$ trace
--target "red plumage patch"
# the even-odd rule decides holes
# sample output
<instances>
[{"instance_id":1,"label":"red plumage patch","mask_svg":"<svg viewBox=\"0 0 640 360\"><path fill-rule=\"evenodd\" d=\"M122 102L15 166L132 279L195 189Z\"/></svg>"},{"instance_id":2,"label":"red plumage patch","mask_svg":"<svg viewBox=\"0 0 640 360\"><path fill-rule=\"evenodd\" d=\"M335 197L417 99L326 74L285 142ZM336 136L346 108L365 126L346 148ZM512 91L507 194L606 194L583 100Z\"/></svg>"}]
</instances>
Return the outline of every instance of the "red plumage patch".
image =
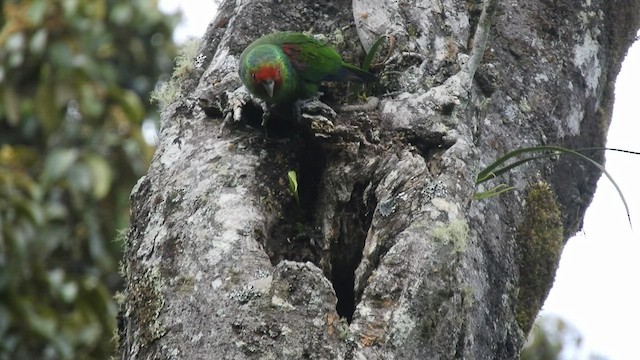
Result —
<instances>
[{"instance_id":1,"label":"red plumage patch","mask_svg":"<svg viewBox=\"0 0 640 360\"><path fill-rule=\"evenodd\" d=\"M280 71L278 67L274 65L266 65L258 68L254 73L254 78L256 83L261 83L271 78L276 84L280 84L282 80L282 76Z\"/></svg>"},{"instance_id":2,"label":"red plumage patch","mask_svg":"<svg viewBox=\"0 0 640 360\"><path fill-rule=\"evenodd\" d=\"M282 45L283 52L286 54L294 68L298 70L302 71L306 68L306 64L300 61L300 46L293 44L288 44L286 43Z\"/></svg>"}]
</instances>

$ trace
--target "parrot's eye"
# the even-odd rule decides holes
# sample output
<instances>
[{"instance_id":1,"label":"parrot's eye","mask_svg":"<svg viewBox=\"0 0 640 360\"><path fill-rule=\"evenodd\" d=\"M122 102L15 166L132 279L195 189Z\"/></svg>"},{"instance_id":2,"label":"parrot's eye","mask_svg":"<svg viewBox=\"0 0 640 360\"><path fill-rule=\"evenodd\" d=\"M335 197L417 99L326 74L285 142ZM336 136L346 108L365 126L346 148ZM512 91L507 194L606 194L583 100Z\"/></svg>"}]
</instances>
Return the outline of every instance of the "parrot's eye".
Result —
<instances>
[{"instance_id":1,"label":"parrot's eye","mask_svg":"<svg viewBox=\"0 0 640 360\"><path fill-rule=\"evenodd\" d=\"M251 73L251 77L254 81L256 78L256 74L255 73Z\"/></svg>"}]
</instances>

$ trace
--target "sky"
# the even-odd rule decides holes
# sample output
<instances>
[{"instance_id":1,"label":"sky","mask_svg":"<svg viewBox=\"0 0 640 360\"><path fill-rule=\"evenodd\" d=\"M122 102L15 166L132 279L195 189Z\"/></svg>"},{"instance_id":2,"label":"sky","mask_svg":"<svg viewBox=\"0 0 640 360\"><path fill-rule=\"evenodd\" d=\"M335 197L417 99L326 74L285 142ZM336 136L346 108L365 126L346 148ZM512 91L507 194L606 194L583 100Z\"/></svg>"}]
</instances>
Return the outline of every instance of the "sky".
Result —
<instances>
[{"instance_id":1,"label":"sky","mask_svg":"<svg viewBox=\"0 0 640 360\"><path fill-rule=\"evenodd\" d=\"M638 344L640 316L640 231L640 170L640 156L613 152L606 152L606 168L621 189L629 206L631 217L635 230L630 227L623 204L613 185L604 176L600 179L594 200L587 211L583 229L566 244L554 285L540 315L557 315L576 327L583 337L582 351L563 354L565 360L587 360L589 353L596 353L612 360L636 360L640 351ZM608 136L607 147L640 151L640 127L638 103L640 99L640 40L628 52L616 83L616 96L611 127ZM160 0L160 6L164 11L173 12L180 8L185 18L175 30L174 39L181 43L192 37L199 37L203 35L209 22L214 19L217 5L215 1L189 0Z\"/></svg>"}]
</instances>

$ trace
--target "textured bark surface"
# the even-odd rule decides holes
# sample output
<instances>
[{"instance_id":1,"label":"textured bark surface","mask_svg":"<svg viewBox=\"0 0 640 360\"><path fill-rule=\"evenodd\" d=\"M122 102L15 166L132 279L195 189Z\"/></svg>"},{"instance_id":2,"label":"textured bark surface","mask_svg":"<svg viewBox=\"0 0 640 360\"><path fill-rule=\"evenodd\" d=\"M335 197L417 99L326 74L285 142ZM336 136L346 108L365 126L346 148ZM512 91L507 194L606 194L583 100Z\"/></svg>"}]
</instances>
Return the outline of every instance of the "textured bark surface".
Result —
<instances>
[{"instance_id":1,"label":"textured bark surface","mask_svg":"<svg viewBox=\"0 0 640 360\"><path fill-rule=\"evenodd\" d=\"M139 181L132 193L132 220L125 259L127 287L120 325L121 358L230 359L516 359L530 325L551 285L561 245L579 227L600 173L585 163L566 158L529 162L501 180L517 190L487 200L473 201L476 174L497 158L516 148L547 144L576 148L603 146L612 108L614 81L625 53L639 26L640 1L531 1L525 2L393 1L322 1L311 5L302 1L225 1L205 34L192 74L182 80L183 96L164 111L159 145L148 175ZM336 46L348 61L356 62L380 35L393 35L391 58L375 69L382 79L368 94L381 99L375 110L332 114L324 109L307 107L298 125L275 113L266 129L259 127L262 111L242 88L236 72L239 54L255 37L273 30L311 30ZM299 178L299 204L292 195L287 180L287 171L295 170ZM337 101L350 89L329 87L324 100Z\"/></svg>"}]
</instances>

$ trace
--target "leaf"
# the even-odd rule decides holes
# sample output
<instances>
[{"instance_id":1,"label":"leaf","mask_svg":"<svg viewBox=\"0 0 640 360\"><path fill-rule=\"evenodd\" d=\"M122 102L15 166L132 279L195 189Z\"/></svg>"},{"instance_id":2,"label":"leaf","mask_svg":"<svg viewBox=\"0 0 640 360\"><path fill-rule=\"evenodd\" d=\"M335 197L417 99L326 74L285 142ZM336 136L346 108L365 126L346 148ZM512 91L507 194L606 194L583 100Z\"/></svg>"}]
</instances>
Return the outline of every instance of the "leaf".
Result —
<instances>
[{"instance_id":1,"label":"leaf","mask_svg":"<svg viewBox=\"0 0 640 360\"><path fill-rule=\"evenodd\" d=\"M69 211L65 204L61 200L53 199L45 204L45 212L47 219L52 220L62 220L66 219L69 215Z\"/></svg>"},{"instance_id":2,"label":"leaf","mask_svg":"<svg viewBox=\"0 0 640 360\"><path fill-rule=\"evenodd\" d=\"M71 60L74 56L69 45L66 42L58 41L52 43L49 47L48 54L49 56L50 66L58 71L63 69L67 69L71 67Z\"/></svg>"},{"instance_id":3,"label":"leaf","mask_svg":"<svg viewBox=\"0 0 640 360\"><path fill-rule=\"evenodd\" d=\"M548 150L542 150L541 147L529 147L527 148L523 148L512 151L501 157L485 168L485 169L478 173L476 180L476 184L482 183L500 175L516 167L529 161L544 157L547 157L551 155L545 155L537 157L533 157L518 161L499 170L499 166L503 164L510 159L519 155L530 152L537 152L550 151Z\"/></svg>"},{"instance_id":4,"label":"leaf","mask_svg":"<svg viewBox=\"0 0 640 360\"><path fill-rule=\"evenodd\" d=\"M67 174L67 180L69 184L69 190L77 207L86 205L86 199L82 194L93 193L93 177L90 169L85 162L75 163L69 170Z\"/></svg>"},{"instance_id":5,"label":"leaf","mask_svg":"<svg viewBox=\"0 0 640 360\"><path fill-rule=\"evenodd\" d=\"M5 87L3 90L3 104L5 109L4 111L7 117L8 123L12 126L16 126L20 119L20 100L14 89L11 87Z\"/></svg>"},{"instance_id":6,"label":"leaf","mask_svg":"<svg viewBox=\"0 0 640 360\"><path fill-rule=\"evenodd\" d=\"M39 25L44 25L43 22L47 12L47 7L48 1L30 1L27 10L27 15L29 20L32 24Z\"/></svg>"},{"instance_id":7,"label":"leaf","mask_svg":"<svg viewBox=\"0 0 640 360\"><path fill-rule=\"evenodd\" d=\"M628 153L626 154L640 155L640 152L622 149L615 148L601 147L594 147L590 148L583 148L577 149L574 151L579 152L588 151L599 150L603 150L619 152Z\"/></svg>"},{"instance_id":8,"label":"leaf","mask_svg":"<svg viewBox=\"0 0 640 360\"><path fill-rule=\"evenodd\" d=\"M35 95L35 103L34 110L39 123L42 127L47 135L53 133L59 126L63 119L57 106L56 99L59 94L56 90L51 78L51 67L46 64L42 66L41 76L42 78L38 85Z\"/></svg>"},{"instance_id":9,"label":"leaf","mask_svg":"<svg viewBox=\"0 0 640 360\"><path fill-rule=\"evenodd\" d=\"M29 43L29 48L32 54L41 54L45 51L47 43L48 34L48 30L46 28L42 28L35 32L31 39Z\"/></svg>"},{"instance_id":10,"label":"leaf","mask_svg":"<svg viewBox=\"0 0 640 360\"><path fill-rule=\"evenodd\" d=\"M44 224L45 218L45 214L43 210L38 203L29 200L21 199L16 199L13 204L16 210L28 217L34 225L40 225Z\"/></svg>"},{"instance_id":11,"label":"leaf","mask_svg":"<svg viewBox=\"0 0 640 360\"><path fill-rule=\"evenodd\" d=\"M621 190L611 175L606 170L604 166L584 155L578 152L579 151L594 150L599 148L582 149L577 151L565 148L557 146L536 146L532 147L521 148L510 152L500 158L488 166L477 175L476 180L476 184L480 184L504 173L512 169L529 161L541 158L553 156L560 154L566 154L574 156L586 161L597 168L611 181L619 195L623 203L630 226L631 226L631 219L628 205ZM500 167L510 159L522 154L531 153L537 152L552 152L549 154L526 158L506 166ZM479 196L484 193L474 194L474 197ZM626 152L634 153L635 152L625 151Z\"/></svg>"},{"instance_id":12,"label":"leaf","mask_svg":"<svg viewBox=\"0 0 640 360\"><path fill-rule=\"evenodd\" d=\"M97 199L102 199L109 193L113 179L113 174L111 168L105 159L97 155L93 154L85 156L83 160L85 165L87 166L91 174L93 181L93 196Z\"/></svg>"},{"instance_id":13,"label":"leaf","mask_svg":"<svg viewBox=\"0 0 640 360\"><path fill-rule=\"evenodd\" d=\"M123 3L112 7L109 12L109 17L111 21L118 25L124 25L130 22L133 16L134 16L132 7L125 3Z\"/></svg>"},{"instance_id":14,"label":"leaf","mask_svg":"<svg viewBox=\"0 0 640 360\"><path fill-rule=\"evenodd\" d=\"M80 86L80 100L79 100L81 112L89 117L94 118L99 118L104 111L105 107L105 100L101 93L102 86L97 84L87 83Z\"/></svg>"},{"instance_id":15,"label":"leaf","mask_svg":"<svg viewBox=\"0 0 640 360\"><path fill-rule=\"evenodd\" d=\"M78 284L72 281L67 281L58 288L59 293L61 298L65 303L69 304L76 300L78 293Z\"/></svg>"},{"instance_id":16,"label":"leaf","mask_svg":"<svg viewBox=\"0 0 640 360\"><path fill-rule=\"evenodd\" d=\"M134 91L128 90L124 90L118 94L119 100L121 106L128 118L129 122L141 123L143 119L145 110L143 105L138 95Z\"/></svg>"},{"instance_id":17,"label":"leaf","mask_svg":"<svg viewBox=\"0 0 640 360\"><path fill-rule=\"evenodd\" d=\"M11 320L12 316L10 311L5 304L0 303L0 337L4 339L6 339L7 332L11 324ZM0 289L4 290L4 288L0 286Z\"/></svg>"},{"instance_id":18,"label":"leaf","mask_svg":"<svg viewBox=\"0 0 640 360\"><path fill-rule=\"evenodd\" d=\"M367 54L363 63L362 68L363 70L368 71L369 71L372 62L378 50L378 49L382 43L386 38L386 36L380 36L374 43Z\"/></svg>"},{"instance_id":19,"label":"leaf","mask_svg":"<svg viewBox=\"0 0 640 360\"><path fill-rule=\"evenodd\" d=\"M299 203L298 187L297 174L295 170L290 170L287 175L289 183L289 187L297 203Z\"/></svg>"},{"instance_id":20,"label":"leaf","mask_svg":"<svg viewBox=\"0 0 640 360\"><path fill-rule=\"evenodd\" d=\"M31 306L25 306L26 314L25 312L26 318L31 330L37 334L46 338L50 339L54 338L55 334L56 322L55 314L47 310L46 313L38 314L35 309Z\"/></svg>"},{"instance_id":21,"label":"leaf","mask_svg":"<svg viewBox=\"0 0 640 360\"><path fill-rule=\"evenodd\" d=\"M497 196L505 192L515 189L515 187L506 185L507 184L501 184L489 190L482 192L478 192L473 195L473 199L476 200L481 200Z\"/></svg>"},{"instance_id":22,"label":"leaf","mask_svg":"<svg viewBox=\"0 0 640 360\"><path fill-rule=\"evenodd\" d=\"M42 176L43 182L49 182L56 181L63 177L71 167L77 160L79 156L78 150L74 148L64 148L62 149L55 149L46 158Z\"/></svg>"}]
</instances>

